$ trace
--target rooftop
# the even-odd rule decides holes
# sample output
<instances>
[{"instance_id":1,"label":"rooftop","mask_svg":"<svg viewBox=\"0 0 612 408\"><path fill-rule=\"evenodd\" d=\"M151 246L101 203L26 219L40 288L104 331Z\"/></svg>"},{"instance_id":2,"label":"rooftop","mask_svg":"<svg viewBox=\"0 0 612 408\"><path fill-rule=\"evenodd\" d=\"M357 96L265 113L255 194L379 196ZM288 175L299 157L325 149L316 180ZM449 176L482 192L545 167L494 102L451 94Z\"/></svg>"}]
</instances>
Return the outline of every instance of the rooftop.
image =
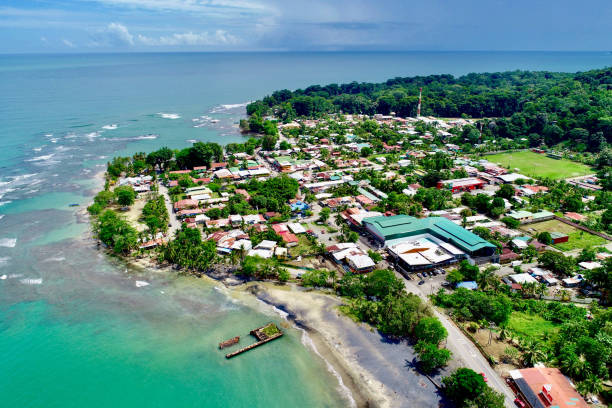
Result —
<instances>
[{"instance_id":1,"label":"rooftop","mask_svg":"<svg viewBox=\"0 0 612 408\"><path fill-rule=\"evenodd\" d=\"M541 408L553 406L563 407L585 408L589 406L572 385L567 377L562 374L558 368L536 367L517 370L510 371L510 375L513 379L520 390L533 408ZM548 397L548 402L544 399Z\"/></svg>"},{"instance_id":2,"label":"rooftop","mask_svg":"<svg viewBox=\"0 0 612 408\"><path fill-rule=\"evenodd\" d=\"M373 217L363 220L364 224L369 224L374 231L381 237L387 240L428 233L450 242L454 245L463 250L469 252L473 252L486 247L495 248L494 245L447 219L442 217L430 217L419 219L405 215L398 215L387 217Z\"/></svg>"}]
</instances>

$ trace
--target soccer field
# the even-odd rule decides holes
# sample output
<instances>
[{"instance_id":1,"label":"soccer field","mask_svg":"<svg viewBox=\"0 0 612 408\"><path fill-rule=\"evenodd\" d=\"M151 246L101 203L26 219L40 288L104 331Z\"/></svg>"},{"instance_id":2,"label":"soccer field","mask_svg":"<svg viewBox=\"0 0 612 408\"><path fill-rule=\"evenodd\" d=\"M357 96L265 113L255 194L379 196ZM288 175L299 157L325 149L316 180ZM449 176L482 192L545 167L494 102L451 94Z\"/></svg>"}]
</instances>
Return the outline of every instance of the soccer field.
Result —
<instances>
[{"instance_id":1,"label":"soccer field","mask_svg":"<svg viewBox=\"0 0 612 408\"><path fill-rule=\"evenodd\" d=\"M492 163L498 164L504 167L509 167L511 171L518 169L521 174L532 177L544 177L556 179L563 179L573 177L581 176L593 173L593 171L590 167L583 164L564 159L558 160L550 158L543 154L539 154L529 151L522 151L518 152L506 153L482 156Z\"/></svg>"},{"instance_id":2,"label":"soccer field","mask_svg":"<svg viewBox=\"0 0 612 408\"><path fill-rule=\"evenodd\" d=\"M549 232L558 232L566 234L569 236L568 242L552 245L556 248L562 251L568 251L572 250L598 246L606 244L608 241L600 237L578 229L569 225L556 220L549 220L541 222L523 225L519 228L522 230L533 235L544 231Z\"/></svg>"}]
</instances>

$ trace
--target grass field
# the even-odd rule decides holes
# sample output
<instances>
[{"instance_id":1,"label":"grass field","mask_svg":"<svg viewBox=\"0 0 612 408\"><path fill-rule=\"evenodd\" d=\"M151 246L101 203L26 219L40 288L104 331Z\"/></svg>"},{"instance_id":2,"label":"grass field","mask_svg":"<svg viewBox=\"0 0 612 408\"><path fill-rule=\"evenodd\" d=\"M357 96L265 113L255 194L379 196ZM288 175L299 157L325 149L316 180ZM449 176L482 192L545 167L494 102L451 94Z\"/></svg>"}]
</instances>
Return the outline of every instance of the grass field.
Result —
<instances>
[{"instance_id":1,"label":"grass field","mask_svg":"<svg viewBox=\"0 0 612 408\"><path fill-rule=\"evenodd\" d=\"M537 233L545 231L550 232L558 232L566 234L569 236L568 242L557 244L553 247L563 251L567 251L575 249L579 249L601 245L608 243L605 239L600 237L578 229L556 220L550 220L546 221L520 226L522 227L519 228L533 235Z\"/></svg>"},{"instance_id":2,"label":"grass field","mask_svg":"<svg viewBox=\"0 0 612 408\"><path fill-rule=\"evenodd\" d=\"M548 321L537 315L514 311L510 315L508 326L510 330L518 335L534 338L538 338L545 332L552 334L558 331L558 326L552 322Z\"/></svg>"},{"instance_id":3,"label":"grass field","mask_svg":"<svg viewBox=\"0 0 612 408\"><path fill-rule=\"evenodd\" d=\"M550 158L543 154L539 154L529 151L521 151L519 152L506 153L484 156L484 158L492 163L500 164L503 167L507 167L512 171L519 168L519 173L532 177L544 177L556 179L563 179L573 177L581 176L593 173L593 171L590 167L583 164L564 159L558 160Z\"/></svg>"}]
</instances>

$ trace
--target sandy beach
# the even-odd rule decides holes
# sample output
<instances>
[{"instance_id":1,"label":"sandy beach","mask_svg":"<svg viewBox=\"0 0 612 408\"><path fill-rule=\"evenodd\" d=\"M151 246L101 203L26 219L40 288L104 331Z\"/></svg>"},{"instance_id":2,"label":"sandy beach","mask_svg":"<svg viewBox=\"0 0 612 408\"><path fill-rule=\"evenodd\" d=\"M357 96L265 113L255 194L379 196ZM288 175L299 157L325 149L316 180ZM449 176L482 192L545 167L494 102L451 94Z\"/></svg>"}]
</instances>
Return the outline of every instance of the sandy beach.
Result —
<instances>
[{"instance_id":1,"label":"sandy beach","mask_svg":"<svg viewBox=\"0 0 612 408\"><path fill-rule=\"evenodd\" d=\"M287 313L288 319L298 327L306 331L318 354L333 367L335 372L341 377L342 382L351 392L357 407L438 407L443 398L435 385L426 377L416 372L413 367L415 355L412 349L404 341L400 342L392 341L385 338L369 325L355 322L340 312L338 308L342 303L341 299L315 290L307 290L294 285L278 285L266 282L252 282L244 285L244 289L254 295L260 300Z\"/></svg>"}]
</instances>

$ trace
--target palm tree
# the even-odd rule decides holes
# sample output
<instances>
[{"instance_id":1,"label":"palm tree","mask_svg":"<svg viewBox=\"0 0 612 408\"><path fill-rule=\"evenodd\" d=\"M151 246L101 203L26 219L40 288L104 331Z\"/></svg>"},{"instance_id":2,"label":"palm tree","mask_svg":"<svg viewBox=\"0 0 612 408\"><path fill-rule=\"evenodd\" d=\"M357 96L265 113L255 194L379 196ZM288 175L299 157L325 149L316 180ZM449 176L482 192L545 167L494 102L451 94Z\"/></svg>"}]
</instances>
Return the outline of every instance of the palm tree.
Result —
<instances>
[{"instance_id":1,"label":"palm tree","mask_svg":"<svg viewBox=\"0 0 612 408\"><path fill-rule=\"evenodd\" d=\"M336 288L336 284L337 274L336 270L333 270L333 269L329 271L329 276L332 280L332 286L335 291Z\"/></svg>"},{"instance_id":2,"label":"palm tree","mask_svg":"<svg viewBox=\"0 0 612 408\"><path fill-rule=\"evenodd\" d=\"M563 372L573 378L581 378L584 376L586 368L586 361L583 355L577 355L574 353L568 353L564 359L560 361L560 365Z\"/></svg>"},{"instance_id":3,"label":"palm tree","mask_svg":"<svg viewBox=\"0 0 612 408\"><path fill-rule=\"evenodd\" d=\"M590 394L600 394L603 390L603 383L602 379L597 376L593 374L589 374L586 379L578 383L576 387L579 392L583 395L586 396Z\"/></svg>"},{"instance_id":4,"label":"palm tree","mask_svg":"<svg viewBox=\"0 0 612 408\"><path fill-rule=\"evenodd\" d=\"M509 330L506 325L504 325L500 327L500 330L498 334L498 339L501 341L503 341L511 336L511 334Z\"/></svg>"},{"instance_id":5,"label":"palm tree","mask_svg":"<svg viewBox=\"0 0 612 408\"><path fill-rule=\"evenodd\" d=\"M523 350L522 361L523 365L527 367L533 367L537 363L546 360L546 356L540 347L533 342L530 341L526 343L531 345L525 348L522 346Z\"/></svg>"}]
</instances>

